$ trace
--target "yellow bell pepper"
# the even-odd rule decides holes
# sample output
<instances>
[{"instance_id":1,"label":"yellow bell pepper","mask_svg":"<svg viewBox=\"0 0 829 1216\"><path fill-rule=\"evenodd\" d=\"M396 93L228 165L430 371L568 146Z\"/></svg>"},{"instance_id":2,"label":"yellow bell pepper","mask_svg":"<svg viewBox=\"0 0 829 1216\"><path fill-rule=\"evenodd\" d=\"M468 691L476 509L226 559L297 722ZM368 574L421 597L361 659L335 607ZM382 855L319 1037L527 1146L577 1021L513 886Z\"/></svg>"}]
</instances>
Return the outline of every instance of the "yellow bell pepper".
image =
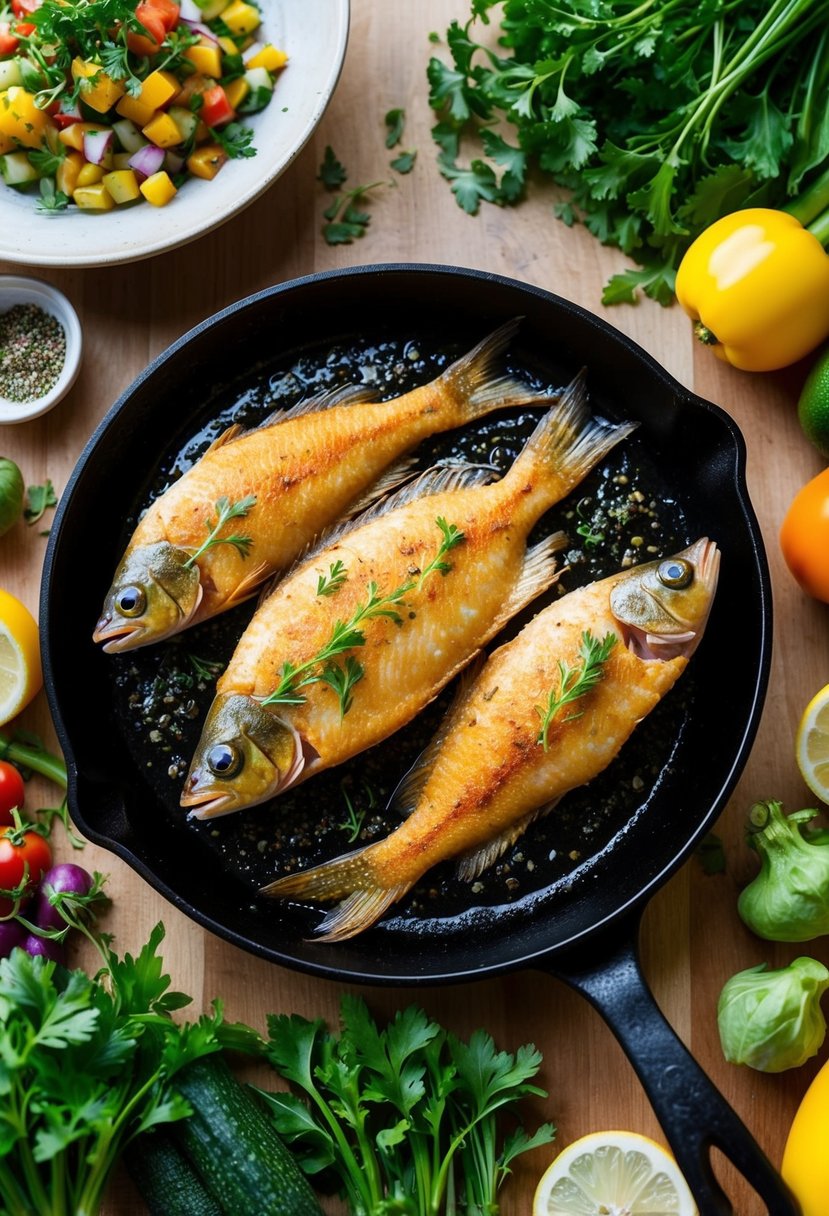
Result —
<instances>
[{"instance_id":1,"label":"yellow bell pepper","mask_svg":"<svg viewBox=\"0 0 829 1216\"><path fill-rule=\"evenodd\" d=\"M688 248L677 271L676 296L683 309L694 320L697 337L712 348L717 357L745 371L768 371L791 365L817 347L829 334L829 258L817 236L788 211L749 207L726 215L709 226Z\"/></svg>"},{"instance_id":2,"label":"yellow bell pepper","mask_svg":"<svg viewBox=\"0 0 829 1216\"><path fill-rule=\"evenodd\" d=\"M12 137L18 144L27 148L38 149L44 144L48 131L55 126L52 118L35 104L35 95L20 86L11 86L0 94L0 135Z\"/></svg>"},{"instance_id":3,"label":"yellow bell pepper","mask_svg":"<svg viewBox=\"0 0 829 1216\"><path fill-rule=\"evenodd\" d=\"M801 1205L803 1216L826 1216L829 1199L829 1074L829 1062L826 1062L811 1082L795 1114L786 1142L781 1165L781 1174Z\"/></svg>"}]
</instances>

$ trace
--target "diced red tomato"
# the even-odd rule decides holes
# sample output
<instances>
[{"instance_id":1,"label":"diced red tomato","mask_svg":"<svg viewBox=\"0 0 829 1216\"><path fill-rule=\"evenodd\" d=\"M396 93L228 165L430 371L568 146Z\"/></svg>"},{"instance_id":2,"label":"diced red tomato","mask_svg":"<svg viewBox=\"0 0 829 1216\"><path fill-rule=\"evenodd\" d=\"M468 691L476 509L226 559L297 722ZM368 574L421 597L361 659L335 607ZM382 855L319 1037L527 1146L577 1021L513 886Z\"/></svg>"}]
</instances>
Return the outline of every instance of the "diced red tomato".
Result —
<instances>
[{"instance_id":1,"label":"diced red tomato","mask_svg":"<svg viewBox=\"0 0 829 1216\"><path fill-rule=\"evenodd\" d=\"M11 8L16 17L23 18L28 16L41 6L42 0L12 0Z\"/></svg>"},{"instance_id":2,"label":"diced red tomato","mask_svg":"<svg viewBox=\"0 0 829 1216\"><path fill-rule=\"evenodd\" d=\"M167 32L163 17L153 5L143 0L137 7L135 11L136 17L146 31L146 36L139 33L130 31L127 35L127 46L135 54L150 56L158 52Z\"/></svg>"},{"instance_id":3,"label":"diced red tomato","mask_svg":"<svg viewBox=\"0 0 829 1216\"><path fill-rule=\"evenodd\" d=\"M20 37L30 37L36 30L36 25L30 22L18 21L15 25L15 33Z\"/></svg>"},{"instance_id":4,"label":"diced red tomato","mask_svg":"<svg viewBox=\"0 0 829 1216\"><path fill-rule=\"evenodd\" d=\"M172 0L145 0L149 5L157 10L163 21L166 31L171 31L178 24L180 8L179 4Z\"/></svg>"},{"instance_id":5,"label":"diced red tomato","mask_svg":"<svg viewBox=\"0 0 829 1216\"><path fill-rule=\"evenodd\" d=\"M14 54L19 45L19 40L10 30L9 22L2 22L0 25L0 59Z\"/></svg>"},{"instance_id":6,"label":"diced red tomato","mask_svg":"<svg viewBox=\"0 0 829 1216\"><path fill-rule=\"evenodd\" d=\"M237 116L230 104L224 89L221 85L216 84L203 91L203 103L198 112L199 117L208 127L215 128L227 123Z\"/></svg>"}]
</instances>

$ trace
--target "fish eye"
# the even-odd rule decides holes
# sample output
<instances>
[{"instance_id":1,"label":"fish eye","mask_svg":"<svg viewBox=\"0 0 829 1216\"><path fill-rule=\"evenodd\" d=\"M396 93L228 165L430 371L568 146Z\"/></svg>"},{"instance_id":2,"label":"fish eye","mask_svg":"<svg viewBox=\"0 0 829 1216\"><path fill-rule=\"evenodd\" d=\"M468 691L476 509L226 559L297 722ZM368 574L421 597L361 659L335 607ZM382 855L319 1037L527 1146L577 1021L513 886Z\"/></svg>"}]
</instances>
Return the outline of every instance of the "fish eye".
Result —
<instances>
[{"instance_id":1,"label":"fish eye","mask_svg":"<svg viewBox=\"0 0 829 1216\"><path fill-rule=\"evenodd\" d=\"M207 766L214 775L221 778L230 778L237 774L242 767L243 757L238 748L230 744L220 743L211 747L206 757Z\"/></svg>"},{"instance_id":2,"label":"fish eye","mask_svg":"<svg viewBox=\"0 0 829 1216\"><path fill-rule=\"evenodd\" d=\"M694 570L691 563L683 559L673 558L661 562L657 570L657 576L662 584L673 589L681 589L687 587L693 580Z\"/></svg>"},{"instance_id":3,"label":"fish eye","mask_svg":"<svg viewBox=\"0 0 829 1216\"><path fill-rule=\"evenodd\" d=\"M123 616L132 617L140 615L146 607L146 596L144 590L137 586L128 586L121 589L116 596L115 603L116 608Z\"/></svg>"}]
</instances>

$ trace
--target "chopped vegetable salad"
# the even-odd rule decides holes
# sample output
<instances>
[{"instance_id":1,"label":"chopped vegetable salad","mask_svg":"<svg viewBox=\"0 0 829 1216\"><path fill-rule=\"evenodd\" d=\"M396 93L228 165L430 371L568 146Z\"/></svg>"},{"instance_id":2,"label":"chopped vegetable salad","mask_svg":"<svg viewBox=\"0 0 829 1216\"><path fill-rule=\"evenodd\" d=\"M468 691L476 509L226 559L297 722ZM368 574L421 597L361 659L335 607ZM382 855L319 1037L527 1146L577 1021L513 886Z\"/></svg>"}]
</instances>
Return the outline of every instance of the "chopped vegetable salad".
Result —
<instances>
[{"instance_id":1,"label":"chopped vegetable salad","mask_svg":"<svg viewBox=\"0 0 829 1216\"><path fill-rule=\"evenodd\" d=\"M257 4L244 0L107 0L11 0L10 7L0 0L0 174L8 187L39 192L39 208L53 213L73 206L90 211L107 211L142 200L159 207L168 204L188 177L212 180L229 159L256 155L246 117L265 108L272 99L276 77L287 62L287 53L270 43L258 41L262 18Z\"/></svg>"}]
</instances>

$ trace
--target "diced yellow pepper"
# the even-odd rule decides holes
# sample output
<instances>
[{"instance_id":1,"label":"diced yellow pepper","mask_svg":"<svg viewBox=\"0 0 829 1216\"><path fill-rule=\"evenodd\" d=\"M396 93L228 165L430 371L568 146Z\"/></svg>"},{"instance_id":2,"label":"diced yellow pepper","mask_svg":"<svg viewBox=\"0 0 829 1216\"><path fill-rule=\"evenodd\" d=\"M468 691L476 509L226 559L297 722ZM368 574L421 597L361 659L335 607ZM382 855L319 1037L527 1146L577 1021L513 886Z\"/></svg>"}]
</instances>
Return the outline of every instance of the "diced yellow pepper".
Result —
<instances>
[{"instance_id":1,"label":"diced yellow pepper","mask_svg":"<svg viewBox=\"0 0 829 1216\"><path fill-rule=\"evenodd\" d=\"M50 116L35 105L35 96L20 86L11 86L0 94L0 135L10 136L20 145L30 148L40 148L44 143L47 131L55 126Z\"/></svg>"},{"instance_id":2,"label":"diced yellow pepper","mask_svg":"<svg viewBox=\"0 0 829 1216\"><path fill-rule=\"evenodd\" d=\"M288 57L286 52L269 43L264 46L244 63L247 68L263 67L270 72L276 72L287 63Z\"/></svg>"},{"instance_id":3,"label":"diced yellow pepper","mask_svg":"<svg viewBox=\"0 0 829 1216\"><path fill-rule=\"evenodd\" d=\"M69 151L61 162L56 172L56 188L72 199L77 185L80 171L84 164L83 157L79 151Z\"/></svg>"},{"instance_id":4,"label":"diced yellow pepper","mask_svg":"<svg viewBox=\"0 0 829 1216\"><path fill-rule=\"evenodd\" d=\"M142 128L142 132L148 140L160 147L165 148L176 147L181 141L181 136L178 126L168 113L161 111L157 111L153 119Z\"/></svg>"},{"instance_id":5,"label":"diced yellow pepper","mask_svg":"<svg viewBox=\"0 0 829 1216\"><path fill-rule=\"evenodd\" d=\"M238 48L233 39L227 36L220 36L218 39L218 44L225 55L234 56L238 54Z\"/></svg>"},{"instance_id":6,"label":"diced yellow pepper","mask_svg":"<svg viewBox=\"0 0 829 1216\"><path fill-rule=\"evenodd\" d=\"M190 61L199 73L214 79L220 78L223 74L221 49L216 44L205 39L200 43L187 48L183 53L183 57Z\"/></svg>"},{"instance_id":7,"label":"diced yellow pepper","mask_svg":"<svg viewBox=\"0 0 829 1216\"><path fill-rule=\"evenodd\" d=\"M83 152L83 142L85 134L92 131L99 131L109 129L104 125L93 123L75 122L64 128L59 132L58 139L66 146L79 152Z\"/></svg>"},{"instance_id":8,"label":"diced yellow pepper","mask_svg":"<svg viewBox=\"0 0 829 1216\"><path fill-rule=\"evenodd\" d=\"M121 116L129 119L141 128L151 121L156 111L168 103L180 89L180 85L173 73L156 69L143 81L140 95L133 97L126 95L117 103L116 110Z\"/></svg>"},{"instance_id":9,"label":"diced yellow pepper","mask_svg":"<svg viewBox=\"0 0 829 1216\"><path fill-rule=\"evenodd\" d=\"M84 162L80 168L77 179L76 188L80 187L84 187L99 183L104 178L104 168L100 165L94 164L90 162Z\"/></svg>"},{"instance_id":10,"label":"diced yellow pepper","mask_svg":"<svg viewBox=\"0 0 829 1216\"><path fill-rule=\"evenodd\" d=\"M236 110L250 91L250 85L243 75L236 78L223 87L228 101L231 107Z\"/></svg>"},{"instance_id":11,"label":"diced yellow pepper","mask_svg":"<svg viewBox=\"0 0 829 1216\"><path fill-rule=\"evenodd\" d=\"M245 35L251 33L258 28L261 22L261 17L258 9L244 0L234 0L221 12L220 18L234 35Z\"/></svg>"},{"instance_id":12,"label":"diced yellow pepper","mask_svg":"<svg viewBox=\"0 0 829 1216\"><path fill-rule=\"evenodd\" d=\"M160 109L170 101L180 89L180 84L173 72L157 70L149 74L143 82L139 99L142 104L151 105L153 109Z\"/></svg>"},{"instance_id":13,"label":"diced yellow pepper","mask_svg":"<svg viewBox=\"0 0 829 1216\"><path fill-rule=\"evenodd\" d=\"M77 186L73 195L73 201L80 208L94 210L111 210L116 206L111 195L101 181L94 184L85 186Z\"/></svg>"},{"instance_id":14,"label":"diced yellow pepper","mask_svg":"<svg viewBox=\"0 0 829 1216\"><path fill-rule=\"evenodd\" d=\"M121 169L106 174L103 178L103 184L112 197L116 204L122 204L136 200L140 197L140 190L135 172L131 169Z\"/></svg>"},{"instance_id":15,"label":"diced yellow pepper","mask_svg":"<svg viewBox=\"0 0 829 1216\"><path fill-rule=\"evenodd\" d=\"M114 80L104 72L101 65L78 57L72 61L71 70L73 78L81 81L81 99L86 105L100 113L106 113L125 93L125 86L123 82Z\"/></svg>"},{"instance_id":16,"label":"diced yellow pepper","mask_svg":"<svg viewBox=\"0 0 829 1216\"><path fill-rule=\"evenodd\" d=\"M187 168L192 175L208 180L213 180L228 158L223 148L217 144L207 144L192 153L187 159Z\"/></svg>"},{"instance_id":17,"label":"diced yellow pepper","mask_svg":"<svg viewBox=\"0 0 829 1216\"><path fill-rule=\"evenodd\" d=\"M163 206L170 202L177 192L176 188L166 171L162 170L146 178L139 188L141 193L147 201L156 206Z\"/></svg>"},{"instance_id":18,"label":"diced yellow pepper","mask_svg":"<svg viewBox=\"0 0 829 1216\"><path fill-rule=\"evenodd\" d=\"M17 146L16 142L12 136L0 133L0 155L13 151Z\"/></svg>"}]
</instances>

